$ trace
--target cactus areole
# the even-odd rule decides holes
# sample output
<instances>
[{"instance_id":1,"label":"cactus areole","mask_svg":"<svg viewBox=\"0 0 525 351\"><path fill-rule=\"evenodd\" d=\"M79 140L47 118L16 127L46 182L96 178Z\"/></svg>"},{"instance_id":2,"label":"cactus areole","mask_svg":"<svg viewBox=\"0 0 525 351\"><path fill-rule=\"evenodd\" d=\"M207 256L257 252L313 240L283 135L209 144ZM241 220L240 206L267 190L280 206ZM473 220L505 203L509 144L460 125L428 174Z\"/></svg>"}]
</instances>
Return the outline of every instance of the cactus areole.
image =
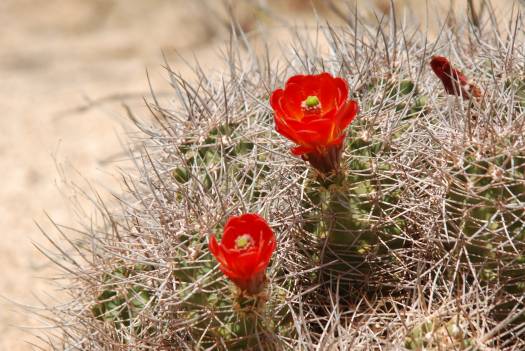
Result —
<instances>
[{"instance_id":1,"label":"cactus areole","mask_svg":"<svg viewBox=\"0 0 525 351\"><path fill-rule=\"evenodd\" d=\"M273 252L276 246L276 241L274 233L263 218L256 214L244 214L240 216L230 217L225 226L223 234L220 243L218 243L216 237L212 236L209 243L209 247L210 251L215 257L219 263L219 268L230 280L234 282L241 291L249 295L254 295L263 291L265 283L265 271L268 265Z\"/></svg>"},{"instance_id":2,"label":"cactus areole","mask_svg":"<svg viewBox=\"0 0 525 351\"><path fill-rule=\"evenodd\" d=\"M293 154L300 156L322 174L328 174L338 170L343 142L346 136L345 130L355 117L358 111L358 105L356 101L348 100L348 85L342 78L334 77L327 72L315 75L297 75L289 78L285 85L284 89L278 89L273 92L270 99L270 103L274 111L274 117L276 131L298 145L291 150Z\"/></svg>"}]
</instances>

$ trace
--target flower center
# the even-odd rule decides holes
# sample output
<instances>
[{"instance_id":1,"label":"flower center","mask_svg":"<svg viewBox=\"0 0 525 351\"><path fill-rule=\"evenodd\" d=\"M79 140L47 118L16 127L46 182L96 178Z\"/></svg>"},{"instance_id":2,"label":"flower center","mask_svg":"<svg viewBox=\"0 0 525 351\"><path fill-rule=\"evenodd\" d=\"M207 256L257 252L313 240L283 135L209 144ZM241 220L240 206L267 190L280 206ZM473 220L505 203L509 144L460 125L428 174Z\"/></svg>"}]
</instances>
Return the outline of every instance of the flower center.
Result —
<instances>
[{"instance_id":1,"label":"flower center","mask_svg":"<svg viewBox=\"0 0 525 351\"><path fill-rule=\"evenodd\" d=\"M302 103L301 105L304 116L306 116L317 115L321 113L321 104L319 98L316 96L308 96Z\"/></svg>"},{"instance_id":2,"label":"flower center","mask_svg":"<svg viewBox=\"0 0 525 351\"><path fill-rule=\"evenodd\" d=\"M318 97L316 96L308 96L304 101L304 103L305 107L309 109L312 108L317 107L320 105L320 101Z\"/></svg>"},{"instance_id":3,"label":"flower center","mask_svg":"<svg viewBox=\"0 0 525 351\"><path fill-rule=\"evenodd\" d=\"M235 248L239 250L243 250L249 248L253 243L253 238L248 234L244 234L239 236L235 239Z\"/></svg>"}]
</instances>

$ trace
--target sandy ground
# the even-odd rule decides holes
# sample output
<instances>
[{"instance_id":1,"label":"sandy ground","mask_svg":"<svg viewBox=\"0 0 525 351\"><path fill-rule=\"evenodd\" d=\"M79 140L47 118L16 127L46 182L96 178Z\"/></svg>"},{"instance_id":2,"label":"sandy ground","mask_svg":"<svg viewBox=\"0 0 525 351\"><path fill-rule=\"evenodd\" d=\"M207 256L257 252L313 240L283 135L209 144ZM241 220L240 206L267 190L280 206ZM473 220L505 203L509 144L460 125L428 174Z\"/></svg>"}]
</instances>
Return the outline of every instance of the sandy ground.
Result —
<instances>
[{"instance_id":1,"label":"sandy ground","mask_svg":"<svg viewBox=\"0 0 525 351\"><path fill-rule=\"evenodd\" d=\"M7 300L30 305L38 304L36 296L55 296L59 294L46 278L57 271L34 247L33 243L49 247L35 224L40 224L46 231L54 232L45 212L59 223L70 225L75 223L75 213L68 204L77 197L66 185L73 183L86 185L85 179L100 189L103 197L109 199L109 192L103 189L119 190L115 176L117 168L125 165L115 161L123 157L120 139L127 143L126 131L131 130L120 104L119 96L140 112L142 104L141 97L147 94L146 67L150 72L154 85L166 90L162 61L161 49L166 52L175 69L187 75L189 70L174 53L190 58L194 53L205 67L217 69L214 58L223 43L225 31L215 13L203 9L199 1L167 0L0 0L0 112L0 163L4 180L0 189L0 223L3 239L0 243L0 265L3 269L0 281L0 296L5 297L0 309L0 350L29 350L34 348L26 342L34 339L21 327L42 325L35 317L22 312ZM280 6L296 17L301 0L280 1ZM244 9L242 25L250 26L254 13ZM100 101L90 108L81 109L92 101ZM86 218L95 213L87 206ZM205 0L215 5L220 1Z\"/></svg>"},{"instance_id":2,"label":"sandy ground","mask_svg":"<svg viewBox=\"0 0 525 351\"><path fill-rule=\"evenodd\" d=\"M139 98L147 92L146 67L150 70L153 83L163 86L161 48L171 53L175 49L183 53L207 51L216 40L212 24L206 25L196 6L182 6L187 1L135 0L118 1L100 0L79 1L55 0L38 1L16 0L1 0L0 5L0 23L4 24L0 36L0 131L0 158L3 180L0 190L0 226L3 236L0 246L0 266L4 268L0 280L0 295L23 304L37 304L34 296L57 295L55 291L43 277L49 276L55 269L33 246L33 242L49 247L34 222L52 233L52 226L44 211L59 223L74 224L74 213L67 203L74 197L60 173L65 172L67 181L85 185L83 177L100 189L104 197L110 198L104 188L118 189L114 174L122 151L119 139L126 140L125 133L127 122L118 98L115 103L98 103L90 110L73 112L76 108L85 106L89 101L120 94L136 96L126 101L137 108L143 104ZM16 326L34 326L40 324L35 317L22 313L6 301L0 310L0 350L28 350L33 348L24 341L32 339L28 333Z\"/></svg>"}]
</instances>

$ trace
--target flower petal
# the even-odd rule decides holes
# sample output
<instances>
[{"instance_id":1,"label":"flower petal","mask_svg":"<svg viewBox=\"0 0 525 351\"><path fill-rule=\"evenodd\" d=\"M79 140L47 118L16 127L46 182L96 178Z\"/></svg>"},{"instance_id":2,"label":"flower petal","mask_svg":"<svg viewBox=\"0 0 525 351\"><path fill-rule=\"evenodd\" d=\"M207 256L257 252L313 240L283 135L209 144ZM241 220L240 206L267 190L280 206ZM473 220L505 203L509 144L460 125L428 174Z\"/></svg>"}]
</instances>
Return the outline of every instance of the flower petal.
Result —
<instances>
[{"instance_id":1,"label":"flower petal","mask_svg":"<svg viewBox=\"0 0 525 351\"><path fill-rule=\"evenodd\" d=\"M283 109L281 105L281 100L284 94L284 90L282 89L276 89L271 95L270 100L270 104L276 113L282 115L283 113Z\"/></svg>"},{"instance_id":2,"label":"flower petal","mask_svg":"<svg viewBox=\"0 0 525 351\"><path fill-rule=\"evenodd\" d=\"M328 75L323 75L320 79L320 88L318 94L320 100L323 113L327 113L327 112L332 110L337 107L338 103L337 99L338 95L338 88L336 84L336 80L332 76L327 74Z\"/></svg>"},{"instance_id":3,"label":"flower petal","mask_svg":"<svg viewBox=\"0 0 525 351\"><path fill-rule=\"evenodd\" d=\"M293 131L285 127L285 126L283 123L279 122L278 123L276 119L276 131L283 136L293 142L298 143L298 140Z\"/></svg>"},{"instance_id":4,"label":"flower petal","mask_svg":"<svg viewBox=\"0 0 525 351\"><path fill-rule=\"evenodd\" d=\"M304 81L306 77L306 75L295 75L291 77L290 77L285 84L285 89L286 89L291 85L297 84L298 86L302 86Z\"/></svg>"},{"instance_id":5,"label":"flower petal","mask_svg":"<svg viewBox=\"0 0 525 351\"><path fill-rule=\"evenodd\" d=\"M301 144L302 145L313 147L318 146L322 146L325 144L326 140L327 133L329 133L329 131L322 130L316 131L318 130L299 130L301 131L297 131L297 134L302 141Z\"/></svg>"},{"instance_id":6,"label":"flower petal","mask_svg":"<svg viewBox=\"0 0 525 351\"><path fill-rule=\"evenodd\" d=\"M336 96L337 105L340 106L347 100L348 96L348 85L346 81L341 78L338 77L334 79L336 88L337 90L337 98Z\"/></svg>"},{"instance_id":7,"label":"flower petal","mask_svg":"<svg viewBox=\"0 0 525 351\"><path fill-rule=\"evenodd\" d=\"M329 146L335 145L339 145L343 142L346 137L346 134L343 134L338 137L339 138L334 139L330 142Z\"/></svg>"},{"instance_id":8,"label":"flower petal","mask_svg":"<svg viewBox=\"0 0 525 351\"><path fill-rule=\"evenodd\" d=\"M281 105L283 107L284 115L283 117L287 119L293 119L300 120L304 114L302 108L302 104L303 100L307 97L303 91L303 87L296 84L291 84L286 87L283 94Z\"/></svg>"},{"instance_id":9,"label":"flower petal","mask_svg":"<svg viewBox=\"0 0 525 351\"><path fill-rule=\"evenodd\" d=\"M337 122L336 123L340 131L343 131L353 120L358 112L359 108L358 104L355 100L350 100L337 112L337 116L335 118Z\"/></svg>"},{"instance_id":10,"label":"flower petal","mask_svg":"<svg viewBox=\"0 0 525 351\"><path fill-rule=\"evenodd\" d=\"M215 256L216 256L219 250L219 246L215 236L216 235L212 235L210 238L208 246L211 253Z\"/></svg>"},{"instance_id":11,"label":"flower petal","mask_svg":"<svg viewBox=\"0 0 525 351\"><path fill-rule=\"evenodd\" d=\"M313 151L316 150L312 147L300 145L291 149L292 154L297 155L295 156L300 156Z\"/></svg>"}]
</instances>

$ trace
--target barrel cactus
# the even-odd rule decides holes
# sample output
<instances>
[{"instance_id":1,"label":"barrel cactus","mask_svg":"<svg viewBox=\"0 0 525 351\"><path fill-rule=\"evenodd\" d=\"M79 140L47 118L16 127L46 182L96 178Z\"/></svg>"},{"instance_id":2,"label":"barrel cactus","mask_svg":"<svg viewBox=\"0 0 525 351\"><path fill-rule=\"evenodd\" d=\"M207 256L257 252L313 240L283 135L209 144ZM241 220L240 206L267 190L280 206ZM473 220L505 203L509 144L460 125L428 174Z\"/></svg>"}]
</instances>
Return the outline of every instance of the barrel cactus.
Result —
<instances>
[{"instance_id":1,"label":"barrel cactus","mask_svg":"<svg viewBox=\"0 0 525 351\"><path fill-rule=\"evenodd\" d=\"M58 244L63 260L57 262L69 272L65 285L72 302L49 307L60 334L52 338L53 349L112 350L208 350L327 350L346 349L439 350L444 348L517 350L525 346L521 321L524 284L525 152L521 95L518 50L493 51L502 42L495 27L491 33L477 32L467 23L449 29L432 44L421 34L408 35L409 31L391 18L390 32L373 31L364 23L318 26L324 37L318 47L311 32L294 32L293 50L277 53L286 65L244 56L241 50L251 43L246 37L232 37L227 56L229 71L216 80L199 71L197 82L187 82L167 67L174 89L173 100L163 102L153 95L148 104L155 121L133 119L145 137L143 151L135 158L140 172L123 176L127 191L118 197L121 206L112 210L99 203L103 220L97 227L87 226L81 237L69 241L70 249ZM467 97L443 86L457 75L436 77L430 64L434 55L449 56L475 84L477 93ZM485 44L471 45L473 39L482 37ZM286 93L288 84L299 86ZM241 226L231 223L252 219Z\"/></svg>"}]
</instances>

